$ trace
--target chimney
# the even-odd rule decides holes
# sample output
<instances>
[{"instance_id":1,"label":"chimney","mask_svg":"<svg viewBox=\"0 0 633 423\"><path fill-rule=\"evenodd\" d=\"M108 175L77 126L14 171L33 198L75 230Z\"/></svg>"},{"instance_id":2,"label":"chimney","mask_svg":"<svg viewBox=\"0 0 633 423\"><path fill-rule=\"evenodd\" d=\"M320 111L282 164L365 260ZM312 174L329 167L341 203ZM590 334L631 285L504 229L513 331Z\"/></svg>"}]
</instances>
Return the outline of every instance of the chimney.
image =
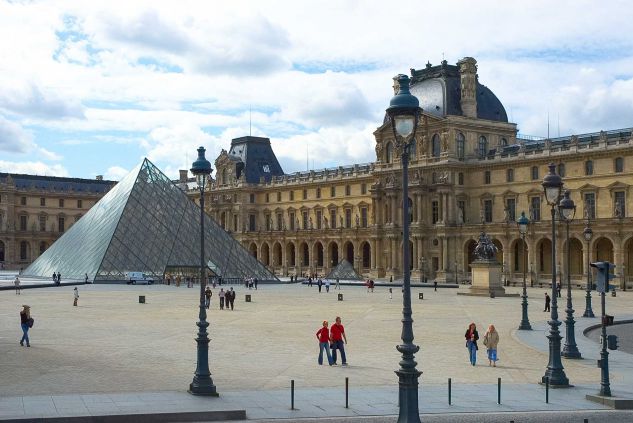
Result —
<instances>
[{"instance_id":1,"label":"chimney","mask_svg":"<svg viewBox=\"0 0 633 423\"><path fill-rule=\"evenodd\" d=\"M96 175L96 180L98 181L102 181L103 179L103 175Z\"/></svg>"},{"instance_id":2,"label":"chimney","mask_svg":"<svg viewBox=\"0 0 633 423\"><path fill-rule=\"evenodd\" d=\"M184 170L183 169L179 170L179 181L182 183L186 183L188 178L188 170Z\"/></svg>"},{"instance_id":3,"label":"chimney","mask_svg":"<svg viewBox=\"0 0 633 423\"><path fill-rule=\"evenodd\" d=\"M477 100L476 96L477 78L477 69L476 60L471 57L465 57L457 63L459 67L461 85L461 95L460 104L464 116L473 118L477 118Z\"/></svg>"}]
</instances>

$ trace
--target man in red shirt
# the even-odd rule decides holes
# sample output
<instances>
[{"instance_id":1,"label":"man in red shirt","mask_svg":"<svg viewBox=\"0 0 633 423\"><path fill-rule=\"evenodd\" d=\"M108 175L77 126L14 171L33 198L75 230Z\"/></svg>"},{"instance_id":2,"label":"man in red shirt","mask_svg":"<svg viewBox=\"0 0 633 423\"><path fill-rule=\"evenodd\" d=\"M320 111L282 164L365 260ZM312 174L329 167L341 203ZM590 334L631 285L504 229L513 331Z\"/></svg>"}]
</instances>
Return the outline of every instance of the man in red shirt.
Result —
<instances>
[{"instance_id":1,"label":"man in red shirt","mask_svg":"<svg viewBox=\"0 0 633 423\"><path fill-rule=\"evenodd\" d=\"M336 365L337 357L337 350L340 350L342 362L343 367L347 365L345 350L344 346L347 342L344 327L341 323L341 318L337 316L335 324L331 328L330 333L330 337L332 341L333 345L332 350L332 354L333 364Z\"/></svg>"},{"instance_id":2,"label":"man in red shirt","mask_svg":"<svg viewBox=\"0 0 633 423\"><path fill-rule=\"evenodd\" d=\"M319 349L318 364L321 365L323 364L323 350L325 350L327 355L329 365L332 366L333 364L332 356L331 355L329 345L330 338L328 326L328 322L323 320L323 326L317 331L316 336L319 341Z\"/></svg>"}]
</instances>

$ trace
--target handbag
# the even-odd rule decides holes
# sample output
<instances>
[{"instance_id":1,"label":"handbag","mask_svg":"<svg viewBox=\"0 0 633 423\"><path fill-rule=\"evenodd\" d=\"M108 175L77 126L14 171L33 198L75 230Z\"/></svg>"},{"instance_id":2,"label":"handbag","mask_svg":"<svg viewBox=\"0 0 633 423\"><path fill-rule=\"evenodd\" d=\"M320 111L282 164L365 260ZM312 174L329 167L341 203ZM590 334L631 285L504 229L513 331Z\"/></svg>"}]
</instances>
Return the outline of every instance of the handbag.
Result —
<instances>
[{"instance_id":1,"label":"handbag","mask_svg":"<svg viewBox=\"0 0 633 423\"><path fill-rule=\"evenodd\" d=\"M29 328L32 328L34 324L34 320L33 318L29 318L28 320L27 318L27 324Z\"/></svg>"}]
</instances>

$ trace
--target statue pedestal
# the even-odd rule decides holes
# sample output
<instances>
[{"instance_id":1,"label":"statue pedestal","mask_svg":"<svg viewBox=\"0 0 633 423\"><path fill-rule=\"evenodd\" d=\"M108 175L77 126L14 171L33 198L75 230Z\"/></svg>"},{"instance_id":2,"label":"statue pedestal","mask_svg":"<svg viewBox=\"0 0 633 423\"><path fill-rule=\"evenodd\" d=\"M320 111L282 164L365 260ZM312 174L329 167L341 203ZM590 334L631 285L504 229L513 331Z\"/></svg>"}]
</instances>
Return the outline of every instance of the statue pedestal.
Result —
<instances>
[{"instance_id":1,"label":"statue pedestal","mask_svg":"<svg viewBox=\"0 0 633 423\"><path fill-rule=\"evenodd\" d=\"M482 261L478 260L470 264L472 271L472 285L467 292L458 292L459 295L495 297L518 297L520 294L506 294L505 290L502 285L502 279L501 264L495 261Z\"/></svg>"}]
</instances>

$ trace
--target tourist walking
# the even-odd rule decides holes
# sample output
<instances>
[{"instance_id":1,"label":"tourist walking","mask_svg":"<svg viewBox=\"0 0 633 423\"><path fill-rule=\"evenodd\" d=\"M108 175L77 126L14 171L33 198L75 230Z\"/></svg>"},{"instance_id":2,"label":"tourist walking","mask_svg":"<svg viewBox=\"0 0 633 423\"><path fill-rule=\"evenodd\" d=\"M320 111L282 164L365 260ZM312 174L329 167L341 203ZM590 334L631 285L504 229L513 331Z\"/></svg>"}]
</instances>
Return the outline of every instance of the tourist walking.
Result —
<instances>
[{"instance_id":1,"label":"tourist walking","mask_svg":"<svg viewBox=\"0 0 633 423\"><path fill-rule=\"evenodd\" d=\"M330 351L330 338L328 326L328 321L323 321L322 326L316 333L316 336L319 342L319 349L318 364L321 365L323 364L323 351L325 350L327 357L329 365L332 366L333 362L332 357Z\"/></svg>"},{"instance_id":2,"label":"tourist walking","mask_svg":"<svg viewBox=\"0 0 633 423\"><path fill-rule=\"evenodd\" d=\"M341 355L342 366L347 366L346 354L344 344L347 344L347 341L345 332L344 327L341 323L341 319L338 315L335 320L335 324L333 324L330 330L330 336L332 343L332 364L335 365L337 364L337 350L339 350Z\"/></svg>"},{"instance_id":3,"label":"tourist walking","mask_svg":"<svg viewBox=\"0 0 633 423\"><path fill-rule=\"evenodd\" d=\"M478 349L477 342L479 338L475 323L471 322L468 328L465 333L466 344L467 350L468 348L470 362L472 366L476 366L476 353Z\"/></svg>"},{"instance_id":4,"label":"tourist walking","mask_svg":"<svg viewBox=\"0 0 633 423\"><path fill-rule=\"evenodd\" d=\"M84 283L87 284L89 283L89 279L87 273L85 273L85 276Z\"/></svg>"},{"instance_id":5,"label":"tourist walking","mask_svg":"<svg viewBox=\"0 0 633 423\"><path fill-rule=\"evenodd\" d=\"M490 366L496 367L496 361L498 360L497 353L497 348L499 340L499 335L494 326L495 325L490 324L488 329L484 336L483 341L484 346L486 346L489 363L489 367Z\"/></svg>"},{"instance_id":6,"label":"tourist walking","mask_svg":"<svg viewBox=\"0 0 633 423\"><path fill-rule=\"evenodd\" d=\"M550 311L550 307L551 299L547 292L546 294L545 292L545 305L544 312L548 312Z\"/></svg>"},{"instance_id":7,"label":"tourist walking","mask_svg":"<svg viewBox=\"0 0 633 423\"><path fill-rule=\"evenodd\" d=\"M205 305L206 309L209 309L211 301L212 292L210 286L209 288L208 284L205 290Z\"/></svg>"},{"instance_id":8,"label":"tourist walking","mask_svg":"<svg viewBox=\"0 0 633 423\"><path fill-rule=\"evenodd\" d=\"M221 310L224 309L225 297L225 291L221 287L219 294L218 293L220 304L220 308Z\"/></svg>"},{"instance_id":9,"label":"tourist walking","mask_svg":"<svg viewBox=\"0 0 633 423\"><path fill-rule=\"evenodd\" d=\"M369 287L372 293L374 292L374 288L375 284L373 280L370 279L369 282Z\"/></svg>"},{"instance_id":10,"label":"tourist walking","mask_svg":"<svg viewBox=\"0 0 633 423\"><path fill-rule=\"evenodd\" d=\"M23 333L23 335L20 341L20 345L24 347L24 342L26 342L26 346L30 348L30 342L28 334L29 329L33 326L33 320L30 314L30 306L26 305L23 305L23 309L24 310L20 311L21 326Z\"/></svg>"},{"instance_id":11,"label":"tourist walking","mask_svg":"<svg viewBox=\"0 0 633 423\"><path fill-rule=\"evenodd\" d=\"M434 280L434 289L435 293L437 291L437 287L438 283L437 280Z\"/></svg>"},{"instance_id":12,"label":"tourist walking","mask_svg":"<svg viewBox=\"0 0 633 423\"><path fill-rule=\"evenodd\" d=\"M312 285L312 279L310 276L308 279L308 287L311 287Z\"/></svg>"},{"instance_id":13,"label":"tourist walking","mask_svg":"<svg viewBox=\"0 0 633 423\"><path fill-rule=\"evenodd\" d=\"M57 284L57 275L55 271L52 276L53 276L53 283L56 284Z\"/></svg>"},{"instance_id":14,"label":"tourist walking","mask_svg":"<svg viewBox=\"0 0 633 423\"><path fill-rule=\"evenodd\" d=\"M234 302L236 294L236 293L233 289L233 287L231 287L229 291L228 290L226 294L227 300L227 311L230 304L230 309L233 310L234 308Z\"/></svg>"},{"instance_id":15,"label":"tourist walking","mask_svg":"<svg viewBox=\"0 0 633 423\"><path fill-rule=\"evenodd\" d=\"M318 277L317 284L318 288L318 292L321 293L322 288L322 284L323 284L321 279L319 278Z\"/></svg>"},{"instance_id":16,"label":"tourist walking","mask_svg":"<svg viewBox=\"0 0 633 423\"><path fill-rule=\"evenodd\" d=\"M59 272L57 272L57 284L60 285L61 285L61 273Z\"/></svg>"},{"instance_id":17,"label":"tourist walking","mask_svg":"<svg viewBox=\"0 0 633 423\"><path fill-rule=\"evenodd\" d=\"M563 297L561 295L561 291L562 285L560 282L556 284L557 297L559 298Z\"/></svg>"},{"instance_id":18,"label":"tourist walking","mask_svg":"<svg viewBox=\"0 0 633 423\"><path fill-rule=\"evenodd\" d=\"M78 301L79 297L78 288L76 287L75 286L73 292L75 293L73 294L74 298L73 306L77 306Z\"/></svg>"},{"instance_id":19,"label":"tourist walking","mask_svg":"<svg viewBox=\"0 0 633 423\"><path fill-rule=\"evenodd\" d=\"M340 285L339 283L340 281L338 276L336 279L335 289L341 290L340 289Z\"/></svg>"},{"instance_id":20,"label":"tourist walking","mask_svg":"<svg viewBox=\"0 0 633 423\"><path fill-rule=\"evenodd\" d=\"M254 286L257 291L258 288L258 279L256 278L254 278Z\"/></svg>"},{"instance_id":21,"label":"tourist walking","mask_svg":"<svg viewBox=\"0 0 633 423\"><path fill-rule=\"evenodd\" d=\"M389 299L392 299L392 289L390 286L389 291Z\"/></svg>"},{"instance_id":22,"label":"tourist walking","mask_svg":"<svg viewBox=\"0 0 633 423\"><path fill-rule=\"evenodd\" d=\"M326 293L329 293L330 285L330 280L328 279L326 279L325 282Z\"/></svg>"},{"instance_id":23,"label":"tourist walking","mask_svg":"<svg viewBox=\"0 0 633 423\"><path fill-rule=\"evenodd\" d=\"M21 295L21 283L19 277L16 275L14 282L15 288L15 294L17 295Z\"/></svg>"}]
</instances>

